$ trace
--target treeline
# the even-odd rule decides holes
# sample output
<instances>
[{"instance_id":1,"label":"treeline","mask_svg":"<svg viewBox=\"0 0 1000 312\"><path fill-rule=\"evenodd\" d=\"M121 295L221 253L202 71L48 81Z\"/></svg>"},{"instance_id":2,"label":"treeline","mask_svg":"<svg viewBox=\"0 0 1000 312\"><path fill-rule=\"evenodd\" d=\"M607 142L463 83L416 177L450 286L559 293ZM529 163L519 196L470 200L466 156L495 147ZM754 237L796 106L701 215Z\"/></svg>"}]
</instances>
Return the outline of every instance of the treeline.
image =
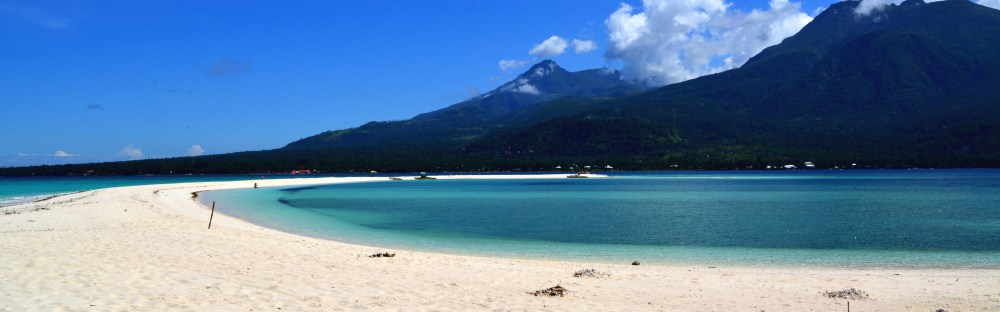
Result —
<instances>
[{"instance_id":1,"label":"treeline","mask_svg":"<svg viewBox=\"0 0 1000 312\"><path fill-rule=\"evenodd\" d=\"M759 146L734 144L716 147L667 150L636 146L640 153L609 153L593 155L578 153L555 155L519 148L486 151L458 150L434 150L415 146L381 150L372 149L276 150L203 156L102 163L6 168L0 168L0 175L7 176L111 175L222 174L284 173L305 169L326 173L362 173L374 170L380 172L408 172L551 171L560 166L563 171L590 165L596 171L610 165L616 170L725 170L762 169L790 164L802 168L805 161L814 162L818 168L943 168L1000 167L1000 154L988 154L959 156L901 150L896 152L883 150L865 153L844 149L783 149Z\"/></svg>"}]
</instances>

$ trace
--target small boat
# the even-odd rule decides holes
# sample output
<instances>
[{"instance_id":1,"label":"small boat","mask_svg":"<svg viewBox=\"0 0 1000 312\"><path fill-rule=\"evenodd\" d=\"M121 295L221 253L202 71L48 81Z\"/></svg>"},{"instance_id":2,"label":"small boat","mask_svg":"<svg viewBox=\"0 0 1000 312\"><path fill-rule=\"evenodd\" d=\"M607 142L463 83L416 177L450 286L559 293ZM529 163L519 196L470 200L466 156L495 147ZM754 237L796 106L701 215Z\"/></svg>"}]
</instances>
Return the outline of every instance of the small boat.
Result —
<instances>
[{"instance_id":1,"label":"small boat","mask_svg":"<svg viewBox=\"0 0 1000 312\"><path fill-rule=\"evenodd\" d=\"M427 172L421 172L419 177L415 177L416 180L434 180L437 178L427 176Z\"/></svg>"}]
</instances>

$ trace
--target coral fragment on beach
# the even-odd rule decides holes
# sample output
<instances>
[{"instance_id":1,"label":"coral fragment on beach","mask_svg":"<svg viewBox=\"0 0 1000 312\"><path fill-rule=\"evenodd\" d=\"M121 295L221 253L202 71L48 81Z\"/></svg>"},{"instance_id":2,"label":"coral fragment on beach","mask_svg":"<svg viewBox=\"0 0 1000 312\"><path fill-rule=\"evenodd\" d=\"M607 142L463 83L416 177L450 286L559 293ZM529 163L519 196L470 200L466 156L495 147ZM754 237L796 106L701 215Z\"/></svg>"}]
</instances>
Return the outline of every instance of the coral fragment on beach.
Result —
<instances>
[{"instance_id":1,"label":"coral fragment on beach","mask_svg":"<svg viewBox=\"0 0 1000 312\"><path fill-rule=\"evenodd\" d=\"M866 292L853 288L848 288L843 290L837 291L827 291L823 293L826 297L838 299L858 300L867 299L870 297Z\"/></svg>"},{"instance_id":2,"label":"coral fragment on beach","mask_svg":"<svg viewBox=\"0 0 1000 312\"><path fill-rule=\"evenodd\" d=\"M592 269L587 269L576 271L573 276L576 277L581 277L602 278L607 278L611 277L611 274L604 272L591 268Z\"/></svg>"},{"instance_id":3,"label":"coral fragment on beach","mask_svg":"<svg viewBox=\"0 0 1000 312\"><path fill-rule=\"evenodd\" d=\"M536 296L553 296L564 297L569 291L569 290L559 285L556 286L532 292L528 292L528 294Z\"/></svg>"}]
</instances>

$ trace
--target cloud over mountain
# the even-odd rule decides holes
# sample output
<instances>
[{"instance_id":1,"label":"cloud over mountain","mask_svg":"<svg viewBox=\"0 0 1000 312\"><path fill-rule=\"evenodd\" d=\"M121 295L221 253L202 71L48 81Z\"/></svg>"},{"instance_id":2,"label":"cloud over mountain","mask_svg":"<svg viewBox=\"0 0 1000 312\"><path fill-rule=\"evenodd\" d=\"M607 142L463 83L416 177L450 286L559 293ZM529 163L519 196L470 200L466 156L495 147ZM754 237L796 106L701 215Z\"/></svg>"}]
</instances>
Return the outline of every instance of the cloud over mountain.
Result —
<instances>
[{"instance_id":1,"label":"cloud over mountain","mask_svg":"<svg viewBox=\"0 0 1000 312\"><path fill-rule=\"evenodd\" d=\"M865 0L861 1L856 10L856 13L860 15L867 15L874 11L880 10L887 5L903 1L885 0Z\"/></svg>"},{"instance_id":2,"label":"cloud over mountain","mask_svg":"<svg viewBox=\"0 0 1000 312\"><path fill-rule=\"evenodd\" d=\"M514 60L502 59L498 62L498 66L501 71L507 71L518 68L523 67L529 64L529 61L525 60Z\"/></svg>"},{"instance_id":3,"label":"cloud over mountain","mask_svg":"<svg viewBox=\"0 0 1000 312\"><path fill-rule=\"evenodd\" d=\"M597 46L595 42L591 40L585 40L573 39L572 43L575 53L580 54L589 52L597 49Z\"/></svg>"},{"instance_id":4,"label":"cloud over mountain","mask_svg":"<svg viewBox=\"0 0 1000 312\"><path fill-rule=\"evenodd\" d=\"M859 15L867 15L884 8L885 6L893 4L901 4L905 0L862 0L856 10ZM979 0L974 2L978 4L996 9L1000 9L1000 0ZM926 2L934 2L941 1L943 0L923 0Z\"/></svg>"},{"instance_id":5,"label":"cloud over mountain","mask_svg":"<svg viewBox=\"0 0 1000 312\"><path fill-rule=\"evenodd\" d=\"M905 1L903 0L862 0L856 10L856 13L860 15L867 15L873 12L877 11L882 10L885 6L893 4L899 4ZM940 1L942 0L922 0L928 2L933 2Z\"/></svg>"},{"instance_id":6,"label":"cloud over mountain","mask_svg":"<svg viewBox=\"0 0 1000 312\"><path fill-rule=\"evenodd\" d=\"M785 0L771 0L768 10L752 10L748 12L730 10L732 4L719 0L672 1L668 0L644 0L641 9L624 3L605 22L609 32L609 47L605 57L624 61L623 74L628 78L643 81L651 85L663 85L678 82L737 67L762 50L794 34L811 21L812 17L801 11L801 4Z\"/></svg>"},{"instance_id":7,"label":"cloud over mountain","mask_svg":"<svg viewBox=\"0 0 1000 312\"><path fill-rule=\"evenodd\" d=\"M572 47L575 54L582 54L591 52L597 49L597 45L594 41L590 40L572 39L571 41L558 36L559 35L553 35L541 42L535 45L529 50L529 54L534 56L530 59L501 59L498 63L499 69L504 72L520 68L537 61L541 59L552 59L565 53L568 48Z\"/></svg>"},{"instance_id":8,"label":"cloud over mountain","mask_svg":"<svg viewBox=\"0 0 1000 312\"><path fill-rule=\"evenodd\" d=\"M996 9L1000 9L1000 0L980 0L975 3L985 6L990 7Z\"/></svg>"},{"instance_id":9,"label":"cloud over mountain","mask_svg":"<svg viewBox=\"0 0 1000 312\"><path fill-rule=\"evenodd\" d=\"M568 46L568 42L564 39L558 36L554 35L542 42L534 46L529 52L529 54L537 55L542 58L549 58L560 55L565 51Z\"/></svg>"}]
</instances>

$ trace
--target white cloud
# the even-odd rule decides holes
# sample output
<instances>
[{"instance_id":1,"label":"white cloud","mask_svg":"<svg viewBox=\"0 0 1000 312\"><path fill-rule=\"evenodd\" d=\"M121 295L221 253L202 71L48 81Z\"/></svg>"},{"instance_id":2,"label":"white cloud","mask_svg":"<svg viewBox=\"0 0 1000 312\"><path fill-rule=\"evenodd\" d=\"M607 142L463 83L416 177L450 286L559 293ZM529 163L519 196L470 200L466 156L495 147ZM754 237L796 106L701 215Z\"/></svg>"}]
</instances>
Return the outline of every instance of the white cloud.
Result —
<instances>
[{"instance_id":1,"label":"white cloud","mask_svg":"<svg viewBox=\"0 0 1000 312\"><path fill-rule=\"evenodd\" d=\"M548 58L560 55L565 51L568 46L568 42L564 39L554 35L542 42L534 46L529 52L529 54L537 55L543 58Z\"/></svg>"},{"instance_id":2,"label":"white cloud","mask_svg":"<svg viewBox=\"0 0 1000 312\"><path fill-rule=\"evenodd\" d=\"M624 3L604 21L609 31L609 49L606 54L609 58L624 61L623 73L626 78L642 80L651 85L663 85L682 81L740 66L752 56L794 34L813 19L801 10L801 4L785 0L770 0L768 10L730 11L731 4L720 0L696 0L684 1L662 0L644 0L641 10Z\"/></svg>"},{"instance_id":3,"label":"white cloud","mask_svg":"<svg viewBox=\"0 0 1000 312\"><path fill-rule=\"evenodd\" d=\"M128 158L130 160L137 160L143 158L143 152L138 148L134 147L131 145L127 145L120 150L117 154L122 157Z\"/></svg>"},{"instance_id":4,"label":"white cloud","mask_svg":"<svg viewBox=\"0 0 1000 312\"><path fill-rule=\"evenodd\" d=\"M980 0L975 3L985 6L996 9L1000 9L1000 0Z\"/></svg>"},{"instance_id":5,"label":"white cloud","mask_svg":"<svg viewBox=\"0 0 1000 312\"><path fill-rule=\"evenodd\" d=\"M199 156L204 154L205 150L199 145L193 145L187 149L187 156Z\"/></svg>"},{"instance_id":6,"label":"white cloud","mask_svg":"<svg viewBox=\"0 0 1000 312\"><path fill-rule=\"evenodd\" d=\"M526 60L513 60L501 59L498 65L501 71L506 71L526 66L529 62Z\"/></svg>"},{"instance_id":7,"label":"white cloud","mask_svg":"<svg viewBox=\"0 0 1000 312\"><path fill-rule=\"evenodd\" d=\"M575 53L580 54L590 52L597 49L596 42L589 40L583 40L575 39L571 42L556 35L554 35L534 46L529 50L529 54L536 55L530 60L502 59L497 63L500 70L504 72L523 67L539 60L539 58L551 58L563 54L572 43Z\"/></svg>"},{"instance_id":8,"label":"white cloud","mask_svg":"<svg viewBox=\"0 0 1000 312\"><path fill-rule=\"evenodd\" d=\"M872 12L882 10L886 6L892 4L901 4L905 0L862 0L857 9L856 8L856 13L860 15L867 15ZM986 6L1000 9L1000 0L980 0L975 3ZM943 0L923 0L926 2L934 2L941 1Z\"/></svg>"},{"instance_id":9,"label":"white cloud","mask_svg":"<svg viewBox=\"0 0 1000 312\"><path fill-rule=\"evenodd\" d=\"M862 0L856 9L855 12L860 15L867 15L874 11L881 10L884 6L895 3L899 3L903 1L885 0Z\"/></svg>"},{"instance_id":10,"label":"white cloud","mask_svg":"<svg viewBox=\"0 0 1000 312\"><path fill-rule=\"evenodd\" d=\"M60 157L75 157L80 155L78 154L71 154L61 150L57 151L51 156Z\"/></svg>"},{"instance_id":11,"label":"white cloud","mask_svg":"<svg viewBox=\"0 0 1000 312\"><path fill-rule=\"evenodd\" d=\"M811 15L812 16L814 17L819 15L820 14L827 9L825 8L827 7L816 7L818 8L814 9Z\"/></svg>"},{"instance_id":12,"label":"white cloud","mask_svg":"<svg viewBox=\"0 0 1000 312\"><path fill-rule=\"evenodd\" d=\"M595 42L590 40L581 40L575 39L571 42L574 47L575 53L580 54L589 52L597 49L597 46Z\"/></svg>"},{"instance_id":13,"label":"white cloud","mask_svg":"<svg viewBox=\"0 0 1000 312\"><path fill-rule=\"evenodd\" d=\"M535 95L540 95L541 91L537 89L534 85L530 84L529 80L525 78L521 78L510 82L500 87L500 92L510 92L523 93ZM492 95L489 94L485 96Z\"/></svg>"},{"instance_id":14,"label":"white cloud","mask_svg":"<svg viewBox=\"0 0 1000 312\"><path fill-rule=\"evenodd\" d=\"M512 91L517 92L535 95L539 95L541 92L534 86L530 84L525 83L517 86L512 89Z\"/></svg>"}]
</instances>

